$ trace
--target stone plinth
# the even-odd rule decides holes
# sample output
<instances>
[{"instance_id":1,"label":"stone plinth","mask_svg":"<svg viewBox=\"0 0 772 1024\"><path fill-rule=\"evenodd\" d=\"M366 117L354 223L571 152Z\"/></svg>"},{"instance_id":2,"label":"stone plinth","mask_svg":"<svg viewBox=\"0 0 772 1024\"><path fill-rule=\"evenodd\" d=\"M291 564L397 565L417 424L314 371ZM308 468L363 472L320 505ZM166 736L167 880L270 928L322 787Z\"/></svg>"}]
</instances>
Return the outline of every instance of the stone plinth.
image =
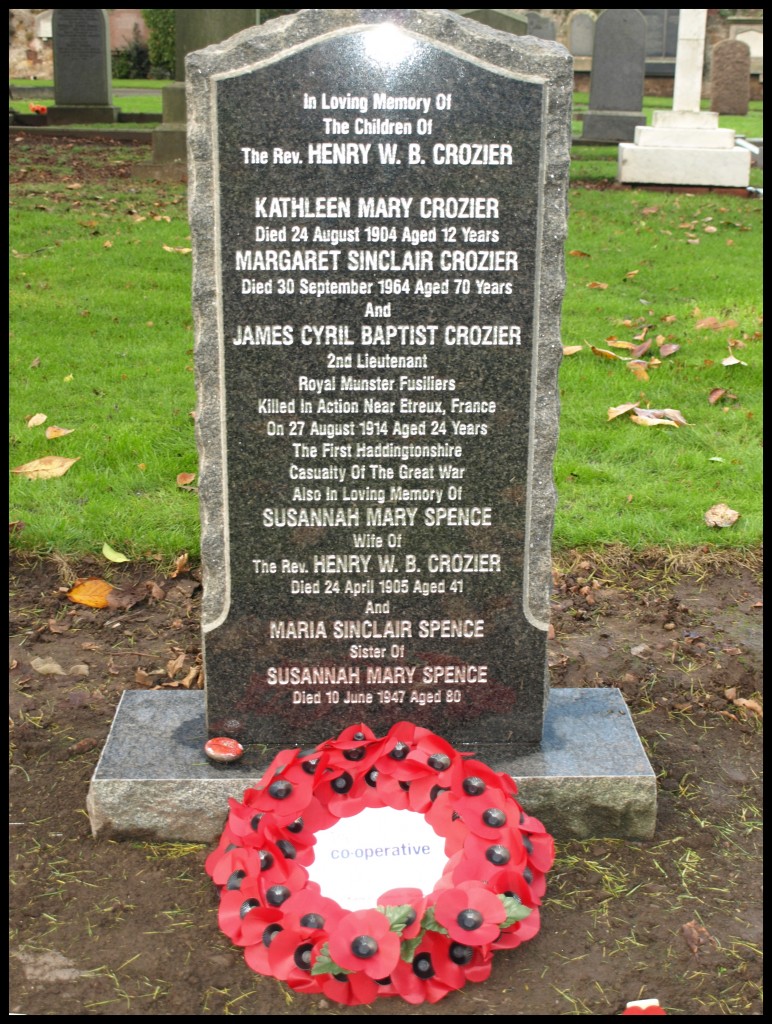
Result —
<instances>
[{"instance_id":1,"label":"stone plinth","mask_svg":"<svg viewBox=\"0 0 772 1024\"><path fill-rule=\"evenodd\" d=\"M244 790L259 779L277 750L260 745L249 746L241 763L226 765L211 764L202 752L206 737L204 692L125 691L89 789L87 803L93 834L98 837L147 838L162 841L216 842L228 812L228 797L241 798ZM500 748L475 747L475 752L494 768L508 772L518 783L521 804L557 837L647 839L653 836L656 818L656 780L623 699L618 689L551 690L541 750L515 758Z\"/></svg>"}]
</instances>

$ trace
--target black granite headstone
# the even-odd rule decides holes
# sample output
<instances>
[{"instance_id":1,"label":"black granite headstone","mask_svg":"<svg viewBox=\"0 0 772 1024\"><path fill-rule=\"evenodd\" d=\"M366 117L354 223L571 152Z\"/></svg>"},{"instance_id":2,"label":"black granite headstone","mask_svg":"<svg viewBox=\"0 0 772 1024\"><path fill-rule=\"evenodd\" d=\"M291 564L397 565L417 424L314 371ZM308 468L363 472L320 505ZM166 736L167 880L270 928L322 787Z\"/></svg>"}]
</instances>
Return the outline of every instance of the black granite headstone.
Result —
<instances>
[{"instance_id":1,"label":"black granite headstone","mask_svg":"<svg viewBox=\"0 0 772 1024\"><path fill-rule=\"evenodd\" d=\"M557 376L572 78L570 56L558 44L498 33L442 11L313 11L269 22L188 57L188 126L202 516L202 551L205 573L204 644L208 732L271 744L312 744L359 720L378 730L408 718L461 745L504 744L517 751L539 743L547 691L546 642L554 488L551 473L558 423Z\"/></svg>"}]
</instances>

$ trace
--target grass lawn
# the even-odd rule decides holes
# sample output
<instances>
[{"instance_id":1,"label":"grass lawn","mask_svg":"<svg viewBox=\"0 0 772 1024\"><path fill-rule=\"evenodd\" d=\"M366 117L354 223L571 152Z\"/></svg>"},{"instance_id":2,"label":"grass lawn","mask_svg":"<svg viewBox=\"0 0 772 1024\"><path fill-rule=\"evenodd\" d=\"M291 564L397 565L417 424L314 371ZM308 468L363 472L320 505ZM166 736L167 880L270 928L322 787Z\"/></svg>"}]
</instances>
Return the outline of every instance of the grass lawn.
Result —
<instances>
[{"instance_id":1,"label":"grass lawn","mask_svg":"<svg viewBox=\"0 0 772 1024\"><path fill-rule=\"evenodd\" d=\"M761 542L762 313L761 308L762 202L757 198L716 193L694 194L599 188L601 161L591 148L576 146L572 159L563 345L580 349L565 357L560 373L561 427L555 470L559 499L555 528L555 549L621 542L633 547L756 546ZM34 155L17 142L12 155L14 171L30 161L29 174L12 184L10 215L10 466L53 455L78 460L64 476L41 481L10 474L10 520L25 523L11 541L24 549L78 554L101 551L104 541L133 557L199 552L197 492L177 486L178 474L196 472L189 237L184 187L115 176L97 184L83 184L73 167L94 157L88 143L50 150L48 180L35 180ZM678 410L687 425L649 427L632 422L628 413L609 420L608 409L630 402L647 409ZM730 529L708 529L702 515L718 502L741 513ZM96 159L118 164L146 158L115 147L99 150ZM630 346L652 341L635 375L630 369ZM74 432L47 439L50 425ZM612 182L616 164L605 163L605 183ZM46 415L43 425L29 427L30 416Z\"/></svg>"}]
</instances>

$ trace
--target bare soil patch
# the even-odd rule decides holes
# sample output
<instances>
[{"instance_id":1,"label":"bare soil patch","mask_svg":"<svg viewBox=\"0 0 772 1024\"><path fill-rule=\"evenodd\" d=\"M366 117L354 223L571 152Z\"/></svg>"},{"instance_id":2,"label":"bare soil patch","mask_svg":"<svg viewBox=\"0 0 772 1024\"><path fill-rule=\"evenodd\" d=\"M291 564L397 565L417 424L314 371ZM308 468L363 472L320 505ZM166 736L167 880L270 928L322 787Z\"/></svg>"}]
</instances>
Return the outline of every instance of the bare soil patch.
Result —
<instances>
[{"instance_id":1,"label":"bare soil patch","mask_svg":"<svg viewBox=\"0 0 772 1024\"><path fill-rule=\"evenodd\" d=\"M120 695L126 687L198 685L200 583L196 566L175 576L150 565L110 567L109 578L127 597L115 607L97 610L70 603L64 592L76 577L105 576L104 562L75 564L12 555L10 580L11 910L11 1012L28 1014L135 1015L534 1015L619 1014L630 999L657 997L670 1014L761 1014L761 555L667 557L619 552L604 557L566 556L556 574L549 656L553 686L619 686L624 692L660 783L657 835L650 844L600 840L560 843L537 938L517 950L496 953L492 978L419 1010L394 999L348 1010L321 998L294 994L278 982L254 975L217 927L217 897L203 869L206 847L93 840L85 810L86 790Z\"/></svg>"}]
</instances>

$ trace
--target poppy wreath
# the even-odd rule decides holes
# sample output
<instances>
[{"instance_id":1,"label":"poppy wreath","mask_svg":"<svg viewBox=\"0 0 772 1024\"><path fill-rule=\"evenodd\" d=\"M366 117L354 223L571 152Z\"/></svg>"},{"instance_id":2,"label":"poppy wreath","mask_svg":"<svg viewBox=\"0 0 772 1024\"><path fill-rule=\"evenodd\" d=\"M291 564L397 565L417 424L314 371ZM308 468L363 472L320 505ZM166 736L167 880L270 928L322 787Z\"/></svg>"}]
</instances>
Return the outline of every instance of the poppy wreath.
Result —
<instances>
[{"instance_id":1,"label":"poppy wreath","mask_svg":"<svg viewBox=\"0 0 772 1024\"><path fill-rule=\"evenodd\" d=\"M378 997L398 996L413 1004L434 1003L470 982L489 978L494 950L513 948L536 935L540 927L539 906L546 887L545 876L554 861L554 841L539 821L525 814L516 799L516 783L425 729L408 722L398 722L380 739L364 724L352 726L312 750L281 750L256 786L245 791L242 801L229 799L230 813L218 846L207 858L206 869L220 893L219 927L235 945L244 946L246 964L257 973L279 979L296 991L322 995L345 1005L371 1004ZM416 811L445 841L446 866L430 895L415 888L393 889L382 894L373 909L349 911L324 894L305 869L314 861L315 834L369 807Z\"/></svg>"}]
</instances>

